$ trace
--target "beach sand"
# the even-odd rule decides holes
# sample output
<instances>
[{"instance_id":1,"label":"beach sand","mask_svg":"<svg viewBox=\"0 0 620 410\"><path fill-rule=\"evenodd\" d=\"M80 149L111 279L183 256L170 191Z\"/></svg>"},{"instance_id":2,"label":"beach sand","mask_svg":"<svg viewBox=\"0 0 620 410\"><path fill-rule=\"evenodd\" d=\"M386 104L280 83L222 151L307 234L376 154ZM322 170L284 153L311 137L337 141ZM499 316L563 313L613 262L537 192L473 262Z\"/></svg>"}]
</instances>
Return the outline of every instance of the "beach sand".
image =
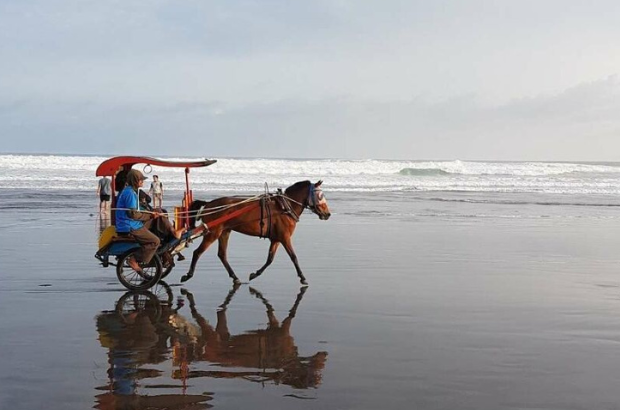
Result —
<instances>
[{"instance_id":1,"label":"beach sand","mask_svg":"<svg viewBox=\"0 0 620 410\"><path fill-rule=\"evenodd\" d=\"M599 409L620 407L620 279L617 254L620 210L612 207L547 206L534 203L492 204L440 201L403 194L327 194L333 215L327 222L305 212L293 238L301 266L310 284L304 291L285 252L281 248L274 263L260 278L235 290L212 248L200 259L195 278L179 286L190 260L179 263L167 281L171 288L156 288L158 302L143 296L138 312L130 304L136 300L117 281L113 267L103 269L94 258L100 222L95 210L94 197L83 192L27 193L17 190L0 191L0 342L2 361L0 368L0 409L29 409L219 408L424 409ZM266 260L268 241L232 234L228 260L243 280ZM295 315L285 322L297 300ZM279 321L269 324L268 311Z\"/></svg>"}]
</instances>

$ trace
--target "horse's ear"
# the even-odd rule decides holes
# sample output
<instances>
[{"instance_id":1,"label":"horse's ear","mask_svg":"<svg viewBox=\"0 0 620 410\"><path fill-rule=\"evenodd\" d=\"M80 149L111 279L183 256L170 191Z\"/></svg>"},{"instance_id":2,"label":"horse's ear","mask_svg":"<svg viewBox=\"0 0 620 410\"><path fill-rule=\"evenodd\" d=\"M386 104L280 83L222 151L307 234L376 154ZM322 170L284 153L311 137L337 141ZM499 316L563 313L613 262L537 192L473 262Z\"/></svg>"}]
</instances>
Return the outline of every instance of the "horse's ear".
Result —
<instances>
[{"instance_id":1,"label":"horse's ear","mask_svg":"<svg viewBox=\"0 0 620 410\"><path fill-rule=\"evenodd\" d=\"M321 185L323 181L321 180L318 181L318 182L313 185L317 188Z\"/></svg>"}]
</instances>

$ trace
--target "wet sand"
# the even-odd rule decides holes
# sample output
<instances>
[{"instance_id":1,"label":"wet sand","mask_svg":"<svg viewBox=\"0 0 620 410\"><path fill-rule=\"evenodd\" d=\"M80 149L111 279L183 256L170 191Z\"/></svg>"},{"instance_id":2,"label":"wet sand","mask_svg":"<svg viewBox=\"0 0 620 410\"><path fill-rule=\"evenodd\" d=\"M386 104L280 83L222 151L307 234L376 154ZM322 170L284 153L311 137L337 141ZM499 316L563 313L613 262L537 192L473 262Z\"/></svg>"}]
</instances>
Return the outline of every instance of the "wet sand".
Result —
<instances>
[{"instance_id":1,"label":"wet sand","mask_svg":"<svg viewBox=\"0 0 620 410\"><path fill-rule=\"evenodd\" d=\"M190 260L180 263L154 297L129 295L116 280L113 268L103 269L94 258L100 218L92 216L94 196L83 193L50 195L46 206L35 193L27 199L15 190L0 192L0 342L3 364L0 368L0 408L9 409L239 408L404 409L596 409L620 407L620 279L617 255L620 209L582 207L440 203L398 195L327 194L334 216L327 222L305 213L293 239L310 287L301 289L291 263L282 249L263 277L234 289L212 248L202 257L194 279L180 286L178 282ZM233 234L229 248L231 264L242 279L265 262L268 242Z\"/></svg>"}]
</instances>

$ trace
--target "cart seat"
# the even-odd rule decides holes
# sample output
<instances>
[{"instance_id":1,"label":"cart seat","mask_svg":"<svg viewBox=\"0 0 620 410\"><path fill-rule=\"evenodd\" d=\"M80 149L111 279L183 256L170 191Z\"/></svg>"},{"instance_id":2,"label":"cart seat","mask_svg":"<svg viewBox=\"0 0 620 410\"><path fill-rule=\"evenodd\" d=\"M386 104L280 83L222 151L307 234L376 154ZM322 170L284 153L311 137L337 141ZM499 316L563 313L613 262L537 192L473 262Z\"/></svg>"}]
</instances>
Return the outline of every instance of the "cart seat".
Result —
<instances>
[{"instance_id":1,"label":"cart seat","mask_svg":"<svg viewBox=\"0 0 620 410\"><path fill-rule=\"evenodd\" d=\"M99 249L101 249L112 243L121 242L136 242L135 239L128 234L124 233L120 233L116 232L115 226L112 225L106 228L101 234L99 240Z\"/></svg>"},{"instance_id":2,"label":"cart seat","mask_svg":"<svg viewBox=\"0 0 620 410\"><path fill-rule=\"evenodd\" d=\"M111 238L111 242L136 242L135 238L129 234L127 233L117 233Z\"/></svg>"}]
</instances>

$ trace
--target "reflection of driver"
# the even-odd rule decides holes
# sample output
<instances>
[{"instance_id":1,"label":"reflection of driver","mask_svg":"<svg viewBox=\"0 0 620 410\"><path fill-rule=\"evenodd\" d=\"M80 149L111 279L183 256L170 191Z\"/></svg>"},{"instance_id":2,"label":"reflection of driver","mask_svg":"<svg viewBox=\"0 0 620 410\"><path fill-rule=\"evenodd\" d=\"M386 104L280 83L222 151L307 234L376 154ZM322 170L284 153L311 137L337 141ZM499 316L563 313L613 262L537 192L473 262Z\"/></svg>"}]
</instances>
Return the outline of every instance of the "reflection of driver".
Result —
<instances>
[{"instance_id":1,"label":"reflection of driver","mask_svg":"<svg viewBox=\"0 0 620 410\"><path fill-rule=\"evenodd\" d=\"M163 374L160 370L145 368L144 364L155 364L168 360L169 350L167 332L162 330L160 321L162 306L154 295L148 292L136 293L127 292L117 303L117 310L102 312L96 319L99 340L102 346L108 349L108 369L109 385L97 387L96 403L94 407L103 410L121 410L132 409L139 410L178 409L182 408L205 409L211 407L205 403L213 398L205 394L172 394L138 395L139 379L159 377Z\"/></svg>"},{"instance_id":2,"label":"reflection of driver","mask_svg":"<svg viewBox=\"0 0 620 410\"><path fill-rule=\"evenodd\" d=\"M137 364L151 361L152 357L149 353L157 344L159 339L154 326L146 311L129 313L120 317L115 313L98 315L97 320L97 327L101 344L109 349L109 362L110 366L108 373L112 381L113 392L119 395L130 395L135 393L136 388Z\"/></svg>"}]
</instances>

